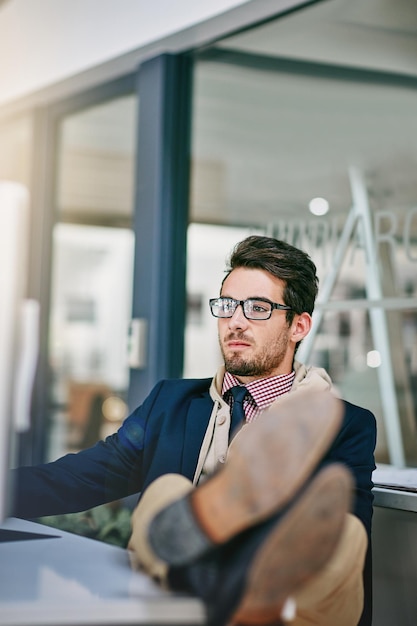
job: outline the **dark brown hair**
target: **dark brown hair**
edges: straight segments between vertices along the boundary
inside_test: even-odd
[[[318,279],[315,265],[307,253],[283,241],[271,237],[252,235],[238,243],[233,250],[228,263],[226,278],[234,269],[242,267],[265,270],[274,276],[284,281],[285,285],[283,294],[284,300],[283,304],[290,306],[292,310],[287,312],[287,320],[290,325],[295,313],[300,314],[304,312],[312,314],[318,291]]]

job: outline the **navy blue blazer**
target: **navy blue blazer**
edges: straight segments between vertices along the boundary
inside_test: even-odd
[[[194,475],[201,446],[213,406],[209,393],[211,379],[163,380],[157,384],[143,403],[124,422],[116,434],[88,449],[74,454],[69,454],[53,462],[32,467],[22,467],[14,470],[15,492],[13,516],[29,519],[39,517],[80,511],[133,494],[140,493],[156,478],[165,473],[179,473],[191,479]],[[374,453],[376,434],[375,418],[370,411],[345,402],[345,413],[342,427],[322,464],[336,461],[346,464],[352,471],[356,484],[354,513],[361,519],[370,536],[372,512],[372,472],[374,468]]]

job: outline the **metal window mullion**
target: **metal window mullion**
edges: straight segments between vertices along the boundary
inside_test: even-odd
[[[182,373],[186,301],[186,235],[188,220],[188,202],[190,137],[191,59],[186,55],[175,55],[163,54],[142,64],[138,71],[139,116],[137,144],[136,187],[134,217],[135,243],[135,262],[132,316],[145,322],[145,362],[143,367],[131,370],[129,394],[129,406],[133,408],[139,404],[155,383],[162,378],[180,377]]]

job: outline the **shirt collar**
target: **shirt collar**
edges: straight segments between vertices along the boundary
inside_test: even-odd
[[[293,371],[288,374],[257,379],[247,384],[246,387],[251,395],[258,409],[264,409],[271,405],[277,397],[289,392],[292,386],[296,372]],[[222,396],[232,387],[241,384],[235,376],[226,371],[224,375],[222,386]]]

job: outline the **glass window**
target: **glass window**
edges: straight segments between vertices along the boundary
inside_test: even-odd
[[[132,95],[119,98],[66,117],[62,123],[60,131],[60,147],[57,198],[57,206],[61,221],[90,222],[103,225],[130,226],[132,218],[135,134],[137,114],[137,98]]]
[[[88,447],[117,429],[127,413],[126,399],[129,380],[127,357],[128,326],[131,314],[133,279],[134,234],[132,228],[133,200],[133,181],[137,98],[131,94],[67,116],[61,123],[59,137],[58,179],[56,197],[58,219],[53,234],[52,274],[49,345],[49,362],[52,375],[52,412],[50,424],[48,455],[51,460],[65,453]]]
[[[344,71],[339,57],[339,69],[292,62],[267,53],[267,42],[273,42],[274,24],[282,33],[281,19],[225,42],[197,58],[194,81],[194,99],[191,194],[191,224],[189,228],[188,289],[191,299],[204,298],[199,327],[191,311],[186,333],[186,375],[213,374],[220,357],[215,351],[215,322],[210,320],[207,299],[218,293],[226,256],[243,233],[260,232],[282,238],[310,253],[318,268],[320,287],[313,333],[300,350],[299,358],[326,367],[345,398],[375,412],[378,424],[377,461],[417,467],[417,400],[416,395],[417,357],[417,187],[415,173],[417,166],[417,82],[356,71]],[[196,333],[204,343],[204,355],[213,355],[201,365],[201,342],[197,353],[193,352]],[[266,28],[269,39],[262,36]]]

